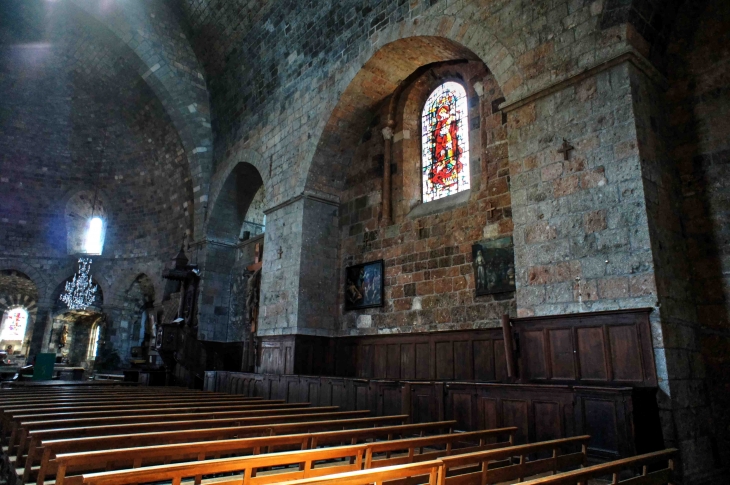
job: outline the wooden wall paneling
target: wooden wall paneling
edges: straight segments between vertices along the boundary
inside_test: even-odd
[[[594,385],[604,384],[625,385],[640,387],[656,387],[656,377],[649,316],[651,309],[634,309],[567,315],[512,319],[512,328],[520,347],[519,372],[522,382],[552,382]]]
[[[453,379],[458,380],[474,380],[474,367],[473,363],[474,361],[471,342],[467,340],[456,340],[453,342],[454,370],[454,375]]]
[[[413,423],[420,423],[441,420],[444,415],[443,410],[443,384],[432,382],[409,382],[407,389],[409,393],[408,400],[408,407],[407,411],[410,416]]]
[[[432,359],[432,352],[430,342],[420,342],[415,344],[416,361],[415,366],[415,378],[419,380],[427,380],[432,378],[432,375],[435,375],[434,359]],[[432,366],[434,369],[432,372]]]
[[[520,369],[525,380],[545,380],[549,378],[548,371],[547,373],[544,333],[541,328],[537,330],[526,330],[520,333],[520,352],[519,357]]]
[[[558,439],[564,437],[563,417],[564,415],[561,403],[557,401],[534,399],[532,402],[532,414],[534,417],[534,442]]]
[[[355,373],[355,377],[370,378],[373,374],[373,355],[374,353],[373,346],[364,344],[358,347],[357,369]]]
[[[440,380],[454,380],[454,346],[453,341],[448,340],[446,341],[436,341],[435,344],[434,361],[435,359],[436,374],[435,379]]]
[[[608,377],[603,328],[592,326],[590,327],[578,327],[574,330],[576,335],[577,349],[580,372],[580,379],[583,381],[608,381]]]
[[[494,353],[495,371],[495,380],[499,382],[508,382],[509,379],[508,374],[503,339],[495,339],[493,342]]]
[[[401,350],[401,345],[397,343],[386,344],[386,360],[385,365],[386,369],[384,377],[391,379],[397,379],[401,378],[401,358],[400,354]]]
[[[414,343],[404,343],[400,345],[400,372],[399,379],[416,379],[416,350],[415,352],[416,344]]]
[[[402,409],[402,391],[403,387],[401,383],[397,381],[383,380],[373,380],[371,383],[371,391],[376,403],[374,410],[376,415],[380,416],[385,415],[391,415],[400,414]]]
[[[513,398],[509,399],[502,399],[501,402],[502,425],[506,427],[511,426],[517,427],[516,438],[516,443],[521,444],[529,442],[529,402],[525,399],[518,399]]]
[[[575,366],[575,356],[573,338],[572,332],[567,328],[560,328],[556,329],[546,329],[548,336],[548,342],[550,350],[548,360],[551,364],[551,378],[561,380],[575,380],[577,376]]]
[[[387,371],[386,367],[387,363],[387,349],[388,345],[383,340],[377,343],[372,345],[373,349],[373,371],[369,378],[382,378],[387,376]]]
[[[631,412],[632,403],[631,394],[631,388],[624,388],[609,390],[603,388],[575,387],[576,396],[575,419],[577,433],[592,435],[588,447],[592,455],[610,459],[633,455],[636,451]]]
[[[476,380],[490,381],[496,379],[494,345],[494,340],[482,339],[472,341],[473,369],[473,375]]]
[[[351,404],[350,408],[353,410],[365,410],[363,409],[373,410],[370,393],[370,380],[354,379],[351,382]]]
[[[479,423],[476,399],[477,396],[474,384],[460,383],[447,383],[445,386],[445,415],[449,419],[453,419],[457,421],[455,429],[463,431],[475,431],[479,429]]]
[[[610,347],[610,355],[612,364],[613,376],[613,380],[620,382],[636,383],[642,381],[646,373],[643,369],[644,365],[641,353],[636,351],[641,348],[639,342],[638,330],[636,326],[626,325],[609,326],[604,330],[607,334],[607,342]]]

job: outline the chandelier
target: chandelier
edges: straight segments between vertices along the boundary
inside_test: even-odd
[[[81,258],[78,260],[79,268],[77,274],[75,274],[72,281],[66,282],[65,291],[61,294],[60,298],[67,306],[71,310],[77,310],[84,309],[92,305],[94,301],[97,289],[96,285],[92,284],[92,279],[90,274],[91,258]]]

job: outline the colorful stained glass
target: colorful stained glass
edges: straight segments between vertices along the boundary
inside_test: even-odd
[[[428,202],[461,192],[470,188],[468,124],[468,111],[466,91],[462,85],[456,82],[446,82],[434,90],[425,102],[422,115],[422,172],[423,202]]]
[[[21,308],[15,308],[8,311],[2,327],[2,332],[0,335],[0,340],[15,341],[23,340],[26,328],[28,316],[27,312]]]

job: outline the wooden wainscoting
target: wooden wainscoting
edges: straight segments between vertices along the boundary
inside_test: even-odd
[[[592,457],[615,458],[658,449],[663,446],[656,408],[655,389],[646,388],[490,383],[455,381],[417,381],[242,373],[211,371],[206,374],[206,390],[228,392],[267,399],[284,399],[290,402],[310,402],[312,406],[338,405],[344,410],[371,410],[373,415],[409,414],[413,423],[452,419],[458,421],[457,429],[471,431],[500,427],[517,426],[517,443],[533,442],[585,434],[592,435],[589,450]]]

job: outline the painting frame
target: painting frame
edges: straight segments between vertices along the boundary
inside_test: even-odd
[[[472,263],[474,275],[475,296],[494,295],[507,293],[516,291],[515,278],[514,247],[512,237],[507,236],[490,240],[480,241],[472,245]]]
[[[384,260],[381,259],[355,265],[347,266],[345,270],[344,293],[344,311],[360,310],[360,309],[384,307]]]

